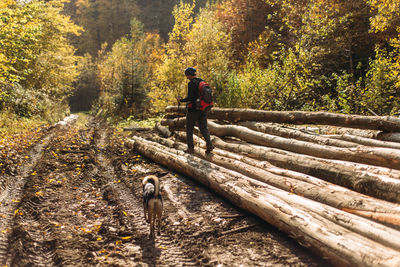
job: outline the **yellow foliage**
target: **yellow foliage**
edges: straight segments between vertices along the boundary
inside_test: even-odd
[[[2,0],[2,2],[0,2],[0,8],[7,8],[7,6],[14,5],[15,3],[15,1],[13,0]]]

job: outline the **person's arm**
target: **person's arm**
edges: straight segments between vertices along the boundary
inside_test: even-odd
[[[197,97],[197,91],[196,84],[193,82],[189,82],[188,87],[188,96],[186,98],[180,99],[180,102],[195,102]]]

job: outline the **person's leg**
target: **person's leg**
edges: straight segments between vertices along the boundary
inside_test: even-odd
[[[197,112],[195,111],[188,111],[186,117],[186,126],[187,144],[188,147],[187,152],[189,153],[193,153],[194,151],[193,133],[195,124],[197,119]]]
[[[200,131],[204,138],[206,142],[206,148],[207,146],[206,153],[210,153],[213,149],[214,148],[212,143],[211,140],[210,135],[207,124],[207,114],[208,110],[201,112],[198,121]]]

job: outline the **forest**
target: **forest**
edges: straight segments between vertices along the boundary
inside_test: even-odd
[[[372,266],[400,266],[400,26],[400,0],[33,0],[0,0],[0,266]],[[196,67],[198,76],[208,82],[213,90],[214,106],[209,112],[190,112],[176,100],[187,95],[188,81],[183,72],[189,67]],[[194,128],[194,148],[189,150],[190,130],[185,116],[195,114],[206,126],[200,131],[204,138],[209,130],[211,140],[204,141]],[[150,204],[155,202],[161,216],[154,236]],[[152,177],[153,183],[146,184],[146,177]]]
[[[38,118],[46,120],[57,120],[72,111],[90,111],[99,116],[142,119],[162,114],[167,106],[175,104],[177,96],[185,96],[188,84],[182,71],[190,65],[198,69],[198,75],[209,82],[213,89],[218,107],[284,111],[327,111],[348,114],[375,115],[398,115],[400,107],[400,0],[372,0],[331,1],[323,0],[170,0],[166,1],[122,0],[52,0],[44,1],[0,0],[0,113],[2,118]]]

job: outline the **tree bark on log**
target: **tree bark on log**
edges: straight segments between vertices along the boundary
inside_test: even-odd
[[[352,210],[354,214],[357,211],[365,211],[365,217],[372,218],[377,221],[389,223],[400,226],[400,205],[395,204],[367,196],[333,184],[320,179],[299,173],[290,177],[275,173],[270,171],[272,167],[261,168],[253,165],[257,165],[257,160],[251,159],[247,159],[243,156],[238,160],[228,156],[229,152],[223,150],[215,149],[214,155],[210,156],[205,156],[205,150],[195,147],[195,155],[218,165],[238,172],[247,176],[281,189],[291,193],[300,195],[321,203],[340,209]],[[182,143],[152,135],[146,138],[150,140],[171,148],[182,150],[187,146]],[[251,165],[243,161],[252,162],[256,162]],[[182,133],[179,138],[186,138]],[[203,141],[202,147],[205,147],[205,142]],[[282,174],[288,171],[282,170]],[[364,214],[356,213],[362,216]]]
[[[275,126],[257,122],[249,121],[241,122],[237,125],[243,126],[256,131],[268,134],[275,135],[286,138],[290,138],[309,142],[316,143],[322,145],[341,147],[345,147],[350,148],[358,146],[358,144],[354,142],[350,141],[350,142],[340,140],[333,138],[329,138],[329,136],[322,136],[313,134],[307,134],[297,130],[281,127],[283,126]]]
[[[344,134],[340,135],[325,135],[322,137],[326,137],[332,139],[336,139],[343,140],[367,146],[382,147],[390,148],[395,149],[400,149],[400,143],[395,142],[385,141],[368,138],[361,137],[348,134]]]
[[[400,131],[396,132],[390,133],[381,132],[383,133],[378,133],[376,138],[383,141],[400,142]]]
[[[337,184],[367,195],[394,202],[400,203],[399,182],[400,172],[397,170],[379,167],[336,160],[327,160],[289,152],[281,150],[245,144],[235,144],[227,143],[216,137],[213,137],[214,145],[223,149],[237,153],[244,153],[255,158],[266,160],[274,165],[279,167],[296,171],[320,178],[329,182]],[[173,121],[180,123],[185,123],[184,119]]]
[[[390,168],[376,166],[361,164],[356,164],[349,162],[345,164],[351,166],[357,170],[371,172],[378,175],[382,175],[387,176],[391,178],[400,178],[400,171]],[[180,119],[169,120],[165,120],[161,121],[161,124],[182,132],[185,128],[186,118],[178,118]],[[288,152],[283,150],[264,147],[270,151],[280,154],[291,155],[302,155],[300,154],[293,154],[292,152]],[[327,162],[331,163],[334,162],[341,165],[342,161],[325,161],[321,158],[308,157],[304,155],[307,160],[323,160],[323,162]]]
[[[312,249],[329,258],[336,264],[343,266],[396,266],[400,265],[398,245],[393,246],[384,244],[379,240],[373,241],[375,237],[386,240],[383,236],[387,230],[389,234],[392,229],[385,229],[383,226],[357,216],[320,204],[253,180],[247,177],[184,153],[177,151],[172,153],[167,149],[160,148],[157,144],[135,137],[133,141],[127,143],[143,155],[159,163],[193,178],[214,190],[238,206],[256,215],[279,228]],[[318,205],[323,210],[339,214],[340,218],[335,219],[320,213],[319,209],[315,208],[312,216],[303,206]],[[399,240],[397,232],[392,232],[388,240]],[[366,228],[371,229],[381,229],[374,233],[370,230],[362,231]],[[342,225],[337,224],[334,220],[339,220]]]
[[[172,134],[170,130],[166,127],[162,126],[158,121],[155,125],[154,129],[157,131],[165,137],[170,137]]]
[[[309,124],[328,125],[362,129],[366,129],[379,130],[387,132],[400,132],[400,119],[392,116],[372,116],[348,115],[325,112],[284,111],[269,111],[246,109],[240,109],[218,108],[214,107],[209,113],[209,119],[218,119],[232,122],[245,121],[271,122],[297,124]],[[185,113],[186,109],[184,107],[172,106],[166,107],[166,112]]]
[[[209,121],[208,126],[210,133],[219,136],[233,136],[245,141],[255,144],[282,149],[288,151],[324,158],[349,161],[372,165],[386,167],[400,170],[400,151],[395,149],[360,146],[353,148],[344,148],[330,147],[307,142],[290,139],[257,132],[242,126],[228,125],[219,125],[213,122]],[[174,128],[182,127],[185,120],[183,117],[179,119],[169,120],[164,120],[163,123]]]
[[[321,159],[293,153],[283,151],[245,144],[234,144],[225,142],[218,138],[213,138],[213,144],[222,149],[238,153],[244,153],[252,157],[265,160],[279,167],[289,169],[323,179],[329,182],[357,191],[357,192],[400,204],[400,180],[390,176],[400,177],[398,171],[389,169],[357,164],[353,164],[346,162]]]

